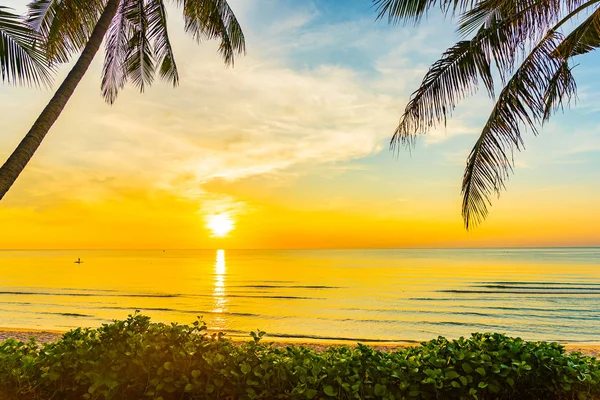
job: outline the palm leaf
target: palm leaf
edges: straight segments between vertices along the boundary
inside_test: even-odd
[[[462,12],[474,6],[479,0],[374,0],[373,3],[376,8],[378,14],[377,18],[380,19],[387,16],[389,23],[395,23],[401,20],[412,21],[417,23],[433,8],[437,6],[442,12],[446,13],[453,12]]]
[[[600,46],[600,8],[598,8],[582,23],[571,32],[558,47],[555,53],[556,56],[566,59],[576,55],[584,54],[593,50]]]
[[[589,0],[483,0],[463,14],[459,23],[458,32],[464,36],[469,34],[474,28],[497,28],[497,35],[490,35],[489,44],[495,64],[498,70],[502,83],[506,84],[506,79],[511,76],[519,60],[527,56],[529,50],[540,41],[549,29],[557,29],[557,23],[564,14],[574,15],[589,4]]]
[[[167,23],[167,14],[162,0],[149,0],[147,6],[148,19],[149,27],[148,36],[150,40],[154,40],[154,47],[159,67],[159,73],[162,78],[170,82],[175,86],[178,84],[179,78],[176,64],[168,34]]]
[[[491,70],[490,59],[493,58],[498,69],[502,71],[510,71],[515,58],[516,47],[521,46],[522,39],[519,34],[519,21],[523,20],[530,9],[523,9],[509,18],[490,21],[489,25],[481,27],[476,35],[469,41],[462,41],[446,51],[440,60],[434,63],[424,78],[419,88],[412,94],[393,136],[390,145],[393,150],[399,145],[413,146],[417,135],[424,134],[433,127],[446,120],[451,113],[458,101],[470,95],[477,90],[478,80],[482,80],[490,97],[494,97],[494,85]],[[501,78],[506,74],[501,72]]]
[[[132,27],[132,33],[128,45],[128,51],[125,60],[125,68],[127,76],[132,82],[142,93],[145,87],[151,85],[154,79],[155,70],[154,57],[154,50],[148,36],[148,21],[145,8],[144,0],[132,0],[127,2],[124,12],[125,17]]]
[[[102,84],[101,82],[102,95],[109,104],[113,104],[119,92],[124,86],[127,80],[127,75],[124,70],[126,57],[129,49],[130,34],[132,30],[128,20],[125,16],[125,11],[127,4],[132,0],[121,0],[117,13],[113,19],[106,35],[105,44],[105,59],[102,74]]]
[[[463,199],[462,212],[467,230],[485,218],[493,195],[499,195],[512,170],[512,153],[524,147],[520,131],[523,126],[537,134],[536,126],[545,122],[557,110],[568,104],[576,94],[576,85],[569,63],[569,58],[600,46],[600,24],[598,10],[562,42],[563,36],[557,31],[588,7],[597,7],[598,0],[477,0],[471,1],[429,0],[373,0],[379,11],[379,19],[387,15],[391,23],[403,19],[417,22],[436,5],[445,13],[460,11],[461,15],[458,31],[464,37],[476,31],[473,39],[461,41],[451,48],[430,68],[418,90],[413,93],[392,139],[392,149],[398,144],[413,145],[417,135],[425,133],[434,126],[446,120],[458,101],[477,90],[478,81],[482,79],[489,93],[493,97],[491,64],[495,65],[504,87],[487,122],[468,159],[463,179],[462,191]]]
[[[502,19],[509,18],[524,11],[524,17],[514,22],[519,25],[521,31],[521,35],[528,38],[537,37],[540,39],[549,28],[556,24],[561,16],[576,9],[590,0],[482,0],[461,15],[458,26],[458,31],[463,37],[483,26],[489,26],[492,21]]]
[[[67,62],[71,55],[80,51],[85,45],[104,7],[103,0],[34,0],[28,5],[29,9],[28,22],[44,39],[48,60],[55,62]]]
[[[219,51],[227,64],[233,64],[235,54],[245,53],[245,39],[241,28],[233,12],[225,0],[178,0],[178,3],[183,5],[185,20],[185,28],[196,40],[207,39],[221,39]]]
[[[27,84],[40,84],[49,85],[51,81],[51,74],[52,70],[47,66],[44,52],[40,47],[35,45],[38,35],[23,21],[21,17],[9,11],[8,7],[0,6],[0,75],[3,81],[10,83]]]
[[[503,89],[479,138],[469,156],[463,179],[462,192],[463,196],[462,215],[467,229],[483,220],[487,215],[492,195],[499,195],[512,169],[512,151],[521,149],[523,141],[520,131],[521,126],[527,126],[537,135],[536,124],[543,120],[547,104],[544,100],[554,96],[557,91],[548,86],[562,66],[562,60],[551,56],[561,39],[561,35],[551,30],[543,40],[535,47]]]
[[[543,114],[543,122],[547,122],[553,113],[558,110],[563,108],[565,104],[569,105],[571,99],[576,97],[577,86],[573,75],[572,74],[568,59],[562,59],[559,67],[548,83],[548,87],[544,96],[544,102],[545,106]]]
[[[474,91],[478,83],[478,77],[481,77],[489,93],[493,97],[493,79],[491,73],[489,57],[484,49],[471,41],[461,41],[445,52],[441,59],[434,63],[425,76],[418,90],[413,93],[391,141],[392,149],[398,144],[412,146],[417,134],[424,134],[433,126],[443,120],[445,121],[457,102]]]

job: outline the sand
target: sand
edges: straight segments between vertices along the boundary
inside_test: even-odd
[[[61,338],[63,332],[59,331],[26,329],[4,328],[0,328],[0,342],[10,338],[26,342],[29,338],[34,337],[38,343],[46,343],[55,341]],[[354,345],[354,343],[350,343],[336,342],[332,343],[314,342],[290,341],[274,341],[274,346],[279,347],[283,347],[291,344],[313,348],[318,351],[322,351],[331,346]],[[578,344],[566,343],[564,346],[568,352],[579,352],[583,354],[595,357],[600,357],[600,343],[586,344]],[[381,351],[391,351],[405,347],[414,346],[416,343],[408,343],[398,342],[392,344],[370,343],[362,343]],[[267,336],[263,341],[268,343],[272,341]],[[240,339],[234,338],[235,341],[243,341]]]

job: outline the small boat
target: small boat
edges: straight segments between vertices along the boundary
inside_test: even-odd
[[[79,264],[83,263],[79,257],[76,262],[75,260],[74,263]]]

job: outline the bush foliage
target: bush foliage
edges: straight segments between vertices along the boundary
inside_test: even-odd
[[[265,332],[254,332],[252,341],[238,345],[220,335],[208,335],[202,320],[190,325],[151,323],[148,317],[136,314],[123,321],[117,321],[97,329],[76,329],[64,334],[61,340],[40,346],[34,341],[27,343],[8,340],[0,344],[0,395],[31,399],[329,399],[591,399],[600,398],[600,361],[577,353],[567,354],[562,346],[555,343],[529,342],[499,334],[473,334],[469,339],[448,340],[442,337],[413,347],[391,352],[381,352],[366,346],[330,348],[322,353],[303,347],[276,348],[260,341]]]

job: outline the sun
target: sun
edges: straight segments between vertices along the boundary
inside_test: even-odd
[[[212,231],[212,236],[221,237],[225,236],[234,228],[234,224],[232,220],[228,214],[223,213],[211,215],[207,217],[207,228]]]

